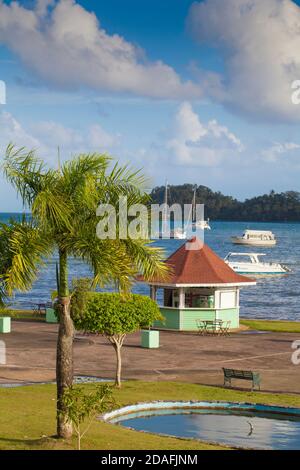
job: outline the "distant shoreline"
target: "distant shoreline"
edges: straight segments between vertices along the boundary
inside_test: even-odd
[[[225,195],[218,191],[216,192],[205,186],[201,186],[188,184],[173,186],[168,184],[168,190],[163,186],[157,187],[153,189],[150,195],[153,204],[162,204],[167,193],[167,202],[169,206],[176,203],[182,206],[185,204],[191,204],[193,199],[195,199],[196,204],[204,204],[205,219],[209,218],[212,221],[228,221],[246,223],[300,223],[300,192],[294,191],[289,191],[278,193],[274,191],[242,201],[237,200],[231,196]]]
[[[268,224],[300,224],[300,220],[284,220],[280,221],[276,220],[268,220],[246,219],[223,219],[219,218],[215,219],[211,218],[210,221],[213,225],[214,222],[235,223],[240,223],[251,224],[255,223]],[[6,218],[8,219],[13,216],[20,216],[24,215],[28,216],[31,214],[28,212],[0,212],[0,223],[2,218]]]

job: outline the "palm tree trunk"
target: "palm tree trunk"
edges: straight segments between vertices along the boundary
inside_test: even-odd
[[[117,388],[121,388],[121,371],[122,367],[121,352],[121,343],[120,345],[118,341],[115,341],[113,344],[116,354],[117,363],[116,368],[115,385]]]
[[[57,346],[56,371],[57,391],[57,436],[63,438],[70,438],[72,435],[72,423],[70,423],[65,415],[65,411],[63,403],[63,396],[66,389],[72,386],[73,380],[73,344],[74,328],[70,310],[70,298],[68,284],[68,273],[67,252],[64,250],[59,250],[59,291],[58,295],[59,309],[59,328]]]

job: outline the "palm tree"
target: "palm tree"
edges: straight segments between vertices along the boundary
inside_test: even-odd
[[[15,187],[23,202],[24,207],[31,211],[31,220],[2,227],[0,231],[0,243],[8,246],[8,259],[0,263],[3,292],[9,295],[16,289],[26,290],[30,287],[37,274],[40,264],[56,249],[59,257],[58,293],[59,327],[57,346],[56,378],[57,384],[57,436],[68,439],[72,434],[72,427],[64,413],[63,394],[73,383],[73,343],[74,329],[70,311],[70,298],[68,274],[68,257],[74,256],[83,260],[90,265],[94,273],[94,284],[103,285],[114,282],[123,290],[128,289],[136,272],[142,272],[147,280],[156,275],[164,277],[168,271],[162,260],[163,254],[161,250],[150,245],[148,240],[116,239],[99,240],[96,234],[96,227],[99,220],[96,215],[96,209],[100,203],[116,204],[120,195],[128,196],[128,204],[147,202],[148,197],[143,190],[144,179],[139,172],[132,172],[129,168],[116,165],[110,170],[110,158],[101,154],[80,154],[57,169],[50,169],[32,152],[9,145],[6,152],[4,163],[4,173],[8,181]],[[31,240],[30,244],[26,242],[26,236]]]

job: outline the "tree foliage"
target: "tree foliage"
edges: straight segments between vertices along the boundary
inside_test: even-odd
[[[142,328],[149,328],[155,320],[160,320],[162,319],[159,307],[150,297],[133,294],[124,295],[116,293],[92,293],[86,294],[74,291],[74,299],[81,304],[81,308],[75,307],[72,296],[72,316],[76,329],[111,336],[117,334],[126,334],[134,332]],[[82,311],[83,295],[86,296],[85,307]]]
[[[115,405],[115,400],[114,402],[112,387],[106,384],[102,385],[98,385],[91,391],[86,394],[82,386],[73,386],[67,389],[63,397],[63,402],[66,415],[68,420],[73,424],[75,432],[77,436],[77,446],[78,450],[81,450],[81,441],[88,431],[95,417],[99,414],[112,409]]]
[[[56,375],[58,400],[57,425],[58,436],[66,438],[71,436],[73,430],[63,418],[63,392],[73,384],[73,346],[74,328],[70,313],[70,299],[68,271],[68,261],[71,256],[84,261],[93,269],[93,284],[102,286],[113,283],[123,290],[129,290],[137,272],[141,272],[146,279],[155,276],[163,277],[167,272],[167,266],[162,262],[163,254],[161,249],[151,246],[150,240],[140,239],[98,239],[96,228],[98,223],[97,210],[99,204],[116,204],[120,196],[127,196],[129,205],[147,201],[149,197],[144,191],[144,178],[141,173],[117,164],[111,167],[111,159],[106,155],[97,153],[81,154],[63,163],[56,169],[48,168],[35,152],[9,145],[4,159],[3,170],[6,178],[15,188],[22,200],[24,207],[31,212],[31,221],[24,220],[21,224],[9,224],[0,228],[0,246],[4,253],[0,262],[1,298],[12,293],[15,289],[22,290],[29,289],[44,259],[49,257],[53,251],[57,250],[59,257],[57,306],[59,315],[59,327],[57,347]]]
[[[155,320],[163,320],[160,310],[156,303],[148,297],[134,294],[129,294],[125,295],[114,293],[87,293],[84,289],[84,284],[79,283],[79,287],[73,291],[71,308],[73,321],[77,329],[93,333],[103,334],[113,346],[116,353],[117,363],[115,385],[121,387],[121,350],[126,334],[132,333],[144,328],[149,328]]]

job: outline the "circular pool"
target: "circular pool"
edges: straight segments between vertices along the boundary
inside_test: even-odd
[[[204,441],[243,448],[262,449],[289,449],[300,450],[300,409],[256,404],[212,402],[153,402],[128,406],[103,415],[102,419],[110,423],[118,424],[135,430],[177,437],[198,439]]]

